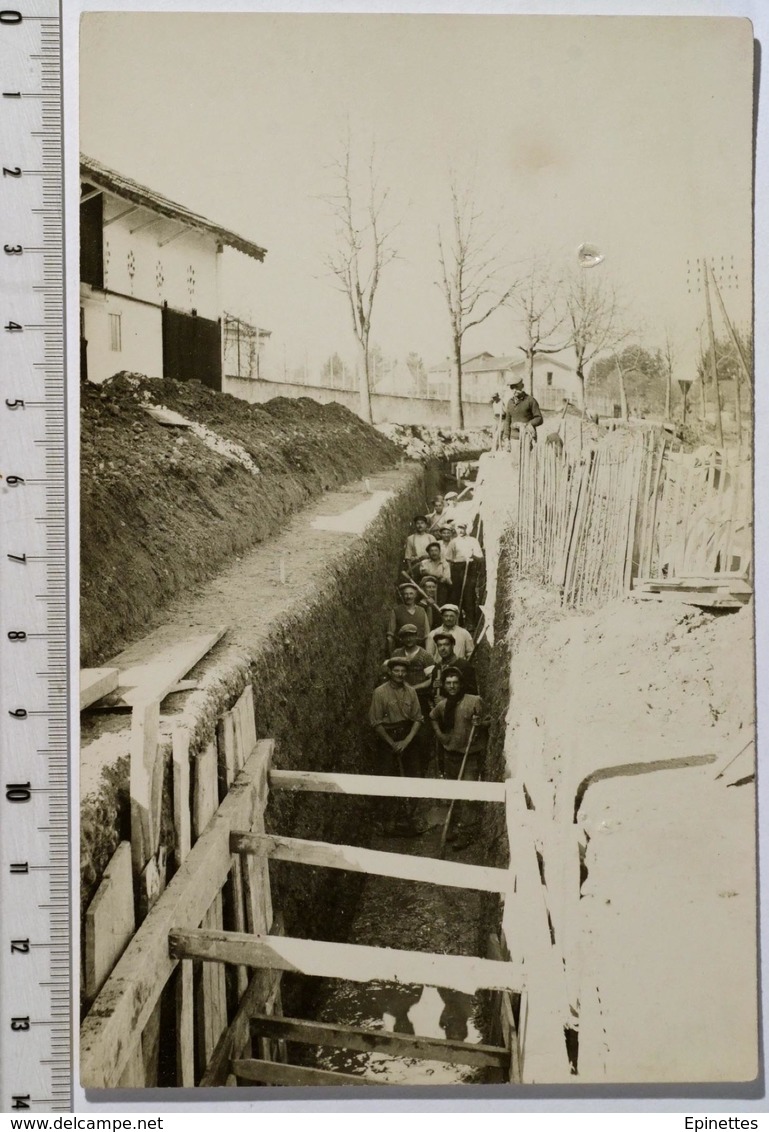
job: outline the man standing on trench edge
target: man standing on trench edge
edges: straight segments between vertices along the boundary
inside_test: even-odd
[[[423,749],[417,740],[423,721],[423,715],[417,694],[407,682],[409,663],[405,657],[392,657],[385,663],[388,670],[388,681],[374,689],[369,712],[369,722],[377,738],[374,774],[419,777],[424,776]],[[416,836],[426,831],[426,826],[416,820],[416,800],[398,799],[383,799],[381,810],[385,835]]]
[[[429,715],[433,729],[443,752],[446,779],[477,781],[480,777],[481,758],[485,745],[484,707],[480,697],[466,692],[459,669],[447,668],[444,672],[443,697]],[[478,838],[481,822],[480,803],[460,801],[455,808],[456,817],[454,830],[449,833],[448,841],[457,849],[465,848]]]
[[[524,392],[524,380],[510,382],[511,394],[506,404],[503,435],[508,451],[512,451],[512,441],[519,438],[522,430],[529,437],[530,443],[536,442],[537,436],[536,430],[542,425],[543,419],[540,406],[533,396]]]

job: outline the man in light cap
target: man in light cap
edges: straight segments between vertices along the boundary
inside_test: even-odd
[[[523,379],[509,382],[510,396],[505,407],[505,414],[503,438],[507,445],[509,451],[511,451],[513,438],[517,440],[523,430],[533,444],[536,439],[536,430],[543,422],[542,414],[538,403],[533,396],[525,393]]]
[[[458,624],[459,614],[459,608],[454,604],[446,604],[441,607],[442,625],[428,635],[426,649],[434,658],[437,654],[437,647],[435,641],[436,634],[441,632],[450,635],[454,641],[454,652],[457,657],[468,660],[471,658],[474,648],[472,635]]]
[[[417,632],[417,642],[424,646],[430,628],[427,617],[423,608],[417,604],[418,587],[412,582],[404,582],[398,588],[402,601],[392,609],[389,617],[387,631],[387,646],[389,654],[393,651],[399,631],[404,625],[409,624],[416,626]]]
[[[457,535],[445,549],[445,556],[450,565],[452,582],[451,600],[460,607],[460,614],[463,618],[465,625],[473,626],[476,618],[476,591],[479,568],[483,560],[483,552],[477,539],[467,533],[467,523],[457,522]]]
[[[423,584],[426,577],[431,576],[436,579],[439,605],[449,600],[452,583],[452,569],[450,564],[451,560],[444,556],[442,545],[439,541],[433,541],[428,544],[427,551],[427,558],[420,563],[420,584]]]
[[[377,748],[374,773],[384,775],[408,775],[422,774],[422,748],[415,744],[423,723],[423,716],[417,694],[407,681],[409,663],[405,657],[392,657],[385,662],[388,670],[388,681],[374,689],[369,712],[369,722],[376,736]],[[414,805],[402,799],[390,799],[391,804],[382,806],[385,831],[406,835],[416,835],[424,831],[414,820]]]

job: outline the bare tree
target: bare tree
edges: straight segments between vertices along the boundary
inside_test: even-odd
[[[372,313],[382,271],[398,255],[391,240],[397,224],[387,224],[384,215],[390,189],[381,187],[377,170],[375,148],[372,144],[366,164],[366,173],[362,186],[357,185],[354,177],[351,139],[348,135],[341,154],[332,166],[336,180],[336,191],[324,198],[335,220],[335,249],[325,257],[325,264],[337,280],[337,289],[347,298],[360,357],[360,414],[365,421],[372,422],[371,392],[371,360],[369,347]]]
[[[599,278],[595,279],[587,273],[591,269],[581,268],[571,279],[564,297],[571,331],[570,344],[574,348],[582,412],[586,412],[585,372],[587,365],[600,353],[614,350],[629,334],[621,325],[621,310],[614,290]]]
[[[541,265],[534,263],[529,275],[512,297],[510,306],[519,313],[523,344],[517,346],[528,362],[528,388],[531,395],[534,391],[534,360],[536,356],[561,353],[570,344],[568,337],[559,345],[551,345],[553,336],[561,332],[567,319],[567,312],[560,303],[559,286]]]
[[[672,411],[672,397],[673,375],[676,359],[675,347],[671,335],[670,329],[666,328],[665,342],[662,351],[662,355],[665,368],[666,383],[665,404],[665,420],[670,422]]]
[[[450,183],[452,219],[448,233],[439,227],[438,242],[440,277],[437,283],[446,299],[451,329],[453,354],[453,369],[450,387],[451,425],[455,430],[465,427],[462,397],[462,341],[467,330],[482,323],[509,299],[517,284],[513,284],[502,292],[499,285],[501,267],[494,233],[484,230],[482,213],[476,207],[471,188],[460,189],[452,176]]]

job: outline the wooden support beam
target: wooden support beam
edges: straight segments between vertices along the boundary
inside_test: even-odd
[[[299,771],[274,770],[269,773],[270,789],[336,793],[385,797],[429,798],[447,800],[483,801],[505,803],[505,783],[478,781],[458,781],[433,778],[421,778]]]
[[[282,972],[274,970],[257,970],[253,974],[232,1021],[219,1040],[200,1080],[200,1087],[224,1086],[231,1073],[231,1060],[243,1056],[250,1042],[250,1023],[253,1016],[265,1016],[260,1013],[279,997]],[[282,915],[278,914],[272,924],[272,935],[277,936],[284,934]]]
[[[79,707],[82,711],[117,688],[119,680],[119,672],[117,668],[97,668],[93,669],[81,669],[80,674],[80,698]]]
[[[265,1037],[304,1044],[320,1045],[366,1052],[383,1052],[395,1056],[438,1061],[454,1064],[505,1069],[509,1066],[510,1054],[507,1049],[495,1046],[384,1031],[378,1031],[274,1016],[258,1015],[251,1019],[252,1038]]]
[[[481,989],[520,989],[521,969],[514,964],[469,956],[437,954],[304,939],[208,931],[200,929],[172,929],[169,934],[169,951],[172,958],[202,960],[292,971],[315,977],[339,978],[356,982],[381,981],[442,987],[472,994]]]
[[[134,874],[139,877],[158,848],[162,797],[163,761],[158,752],[159,701],[154,699],[136,704],[132,717],[130,740],[130,803],[132,855]]]
[[[327,868],[332,868],[479,891],[502,893],[506,891],[511,879],[510,873],[506,870],[491,867],[444,861],[421,856],[378,851],[360,847],[271,835],[236,831],[231,834],[230,844],[233,852],[253,854],[279,860]]]
[[[381,1083],[366,1077],[319,1069],[287,1065],[278,1062],[264,1061],[256,1059],[243,1059],[232,1062],[232,1073],[241,1081],[270,1085],[293,1086],[364,1086]]]
[[[144,664],[133,666],[120,672],[119,689],[123,703],[132,706],[148,700],[162,700],[174,687],[211,649],[220,640],[227,630],[225,625],[212,632],[188,639],[167,648]]]
[[[178,961],[168,954],[168,937],[172,927],[200,925],[214,898],[225,882],[231,867],[229,835],[232,828],[250,827],[255,812],[264,808],[267,771],[274,747],[272,739],[259,743],[204,833],[195,844],[181,867],[129,945],[96,999],[81,1028],[81,1083],[88,1088],[107,1088],[116,1086],[135,1046],[135,1034],[142,1031]]]

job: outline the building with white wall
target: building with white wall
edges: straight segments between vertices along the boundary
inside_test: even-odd
[[[488,402],[496,391],[504,396],[510,381],[524,380],[526,391],[529,390],[529,361],[519,356],[496,356],[486,351],[463,359],[462,369],[463,387],[463,400],[470,402]],[[533,394],[544,408],[560,408],[565,399],[579,402],[579,385],[575,367],[552,355],[541,354],[534,357],[533,374]],[[431,368],[428,375],[430,396],[448,397],[453,365],[448,358],[445,363]]]
[[[183,380],[199,380],[213,389],[222,390],[224,342],[222,329],[221,262],[225,245],[262,262],[267,250],[85,156],[81,156],[80,243],[80,308],[81,376],[98,383],[123,370]]]

